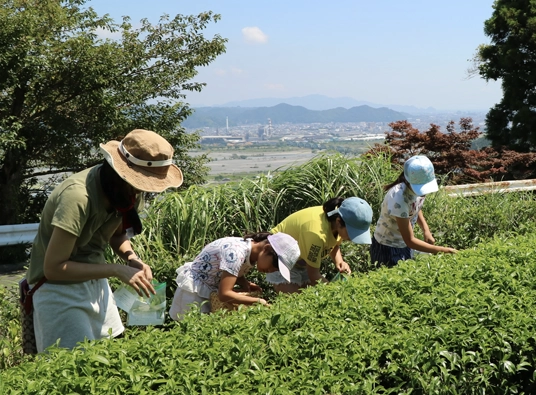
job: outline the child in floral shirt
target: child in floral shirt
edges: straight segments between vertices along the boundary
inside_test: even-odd
[[[246,280],[245,275],[255,264],[258,271],[265,273],[279,272],[290,282],[290,271],[301,254],[296,240],[284,233],[273,234],[262,232],[239,237],[225,237],[209,243],[193,261],[187,263],[178,269],[176,281],[178,286],[169,313],[174,320],[180,320],[189,309],[191,304],[198,304],[202,312],[207,313],[211,312],[210,293],[217,291],[220,301],[249,305],[257,303],[268,305],[265,299],[245,295],[234,291],[234,286],[239,285],[242,291],[261,291],[260,287]]]
[[[455,249],[448,247],[437,246],[421,210],[425,200],[425,195],[438,191],[433,164],[426,156],[419,155],[409,158],[404,165],[404,170],[396,181],[384,187],[387,192],[382,204],[381,210],[370,249],[371,260],[373,264],[385,265],[389,267],[396,265],[399,260],[413,259],[413,250],[436,254],[440,252],[449,253],[457,253]],[[413,229],[416,222],[423,231],[424,240],[417,239],[414,234]]]

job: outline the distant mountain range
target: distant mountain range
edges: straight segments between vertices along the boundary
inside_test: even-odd
[[[253,124],[266,124],[269,117],[272,124],[291,123],[318,123],[341,122],[391,122],[408,118],[408,114],[385,108],[373,108],[367,105],[361,105],[347,109],[342,107],[316,111],[308,109],[302,106],[297,106],[281,103],[271,107],[204,107],[194,108],[195,112],[181,123],[186,128],[212,127],[225,127],[227,118],[230,126]]]
[[[375,108],[380,108],[385,107],[397,111],[415,115],[433,114],[443,112],[432,107],[424,108],[419,108],[415,106],[399,105],[391,104],[389,105],[357,100],[350,97],[340,97],[334,98],[322,95],[315,94],[301,97],[281,98],[262,98],[228,102],[222,105],[216,107],[271,107],[283,103],[295,106],[301,106],[307,109],[316,111],[333,109],[340,107],[348,109],[354,107],[366,105]]]

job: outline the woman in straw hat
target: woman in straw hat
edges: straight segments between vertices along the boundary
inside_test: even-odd
[[[151,269],[135,253],[129,240],[132,236],[141,232],[141,224],[137,210],[143,206],[142,192],[161,192],[170,187],[179,187],[183,180],[181,170],[172,163],[173,148],[164,138],[151,131],[137,129],[127,134],[122,141],[113,141],[99,145],[106,160],[101,164],[72,175],[55,188],[46,203],[42,213],[40,225],[33,246],[27,278],[30,285],[40,285],[33,295],[33,313],[37,348],[38,353],[59,341],[59,347],[72,348],[80,341],[119,336],[124,330],[107,278],[114,277],[131,286],[142,296],[154,293]],[[106,264],[104,255],[107,245],[128,264]]]

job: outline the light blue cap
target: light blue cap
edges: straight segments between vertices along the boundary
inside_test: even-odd
[[[358,244],[371,244],[370,227],[372,220],[373,213],[369,204],[363,199],[356,197],[351,197],[345,199],[338,208],[327,213],[328,217],[338,212],[345,224],[347,229],[348,235],[351,241]]]
[[[438,185],[435,176],[433,165],[429,158],[423,155],[419,155],[409,158],[404,165],[404,174],[405,178],[411,186],[413,191],[416,195],[421,196],[438,191]]]

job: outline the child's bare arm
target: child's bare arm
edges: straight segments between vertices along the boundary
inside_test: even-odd
[[[405,244],[410,248],[419,251],[426,252],[434,254],[441,252],[448,253],[453,253],[457,252],[455,249],[448,247],[437,246],[426,242],[415,237],[411,223],[409,218],[404,218],[396,217],[397,224]]]
[[[423,233],[424,239],[424,241],[428,243],[433,245],[435,244],[435,240],[429,228],[425,218],[421,210],[418,214],[417,224],[421,229]]]
[[[250,305],[257,303],[260,303],[265,305],[269,304],[263,299],[258,297],[254,297],[238,293],[233,290],[234,286],[237,282],[237,277],[227,272],[223,272],[222,274],[218,291],[218,295],[219,299],[223,302],[227,302]]]

